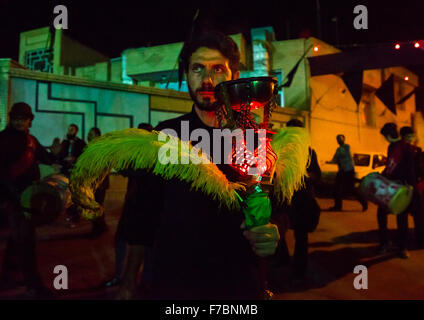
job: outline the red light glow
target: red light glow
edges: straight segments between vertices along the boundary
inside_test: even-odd
[[[421,45],[417,42],[415,42],[414,46],[415,48],[419,48],[420,46]]]
[[[409,79],[408,75],[407,77],[406,75],[404,78],[405,81],[408,81]]]
[[[398,44],[396,44],[395,47],[395,49],[400,49],[400,45]]]
[[[314,51],[317,52],[318,52],[319,49],[318,46],[314,46]]]
[[[256,110],[264,107],[265,104],[261,102],[257,101],[251,101],[249,106],[251,110]],[[232,105],[232,110],[239,111],[242,109],[240,104],[235,104],[237,105]]]

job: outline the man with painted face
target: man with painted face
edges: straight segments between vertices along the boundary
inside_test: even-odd
[[[37,269],[36,254],[35,249],[36,241],[34,221],[32,217],[25,212],[20,203],[21,193],[34,182],[40,179],[39,163],[52,164],[53,156],[48,153],[45,148],[41,146],[37,139],[29,133],[34,116],[29,105],[23,102],[13,104],[9,115],[10,121],[5,130],[0,132],[0,179],[0,214],[6,213],[8,220],[10,233],[7,244],[0,277],[0,287],[10,288],[17,285],[14,277],[17,271],[21,271],[29,294],[34,298],[43,297],[48,292],[44,287]]]
[[[161,299],[260,299],[264,297],[264,276],[260,272],[260,259],[274,254],[279,238],[278,227],[272,223],[247,230],[242,229],[244,218],[241,212],[232,212],[220,207],[218,203],[200,192],[190,190],[189,186],[176,179],[164,182],[160,177],[148,175],[140,179],[132,195],[127,195],[127,204],[132,206],[125,227],[127,240],[130,245],[128,261],[118,298],[127,299],[132,297],[139,267],[142,261],[145,246],[153,246],[152,269],[153,273],[151,298]],[[218,127],[218,120],[215,111],[217,107],[214,92],[215,86],[221,82],[239,78],[239,52],[237,46],[231,38],[220,33],[210,31],[194,35],[184,46],[180,56],[180,70],[185,72],[191,97],[194,103],[191,112],[178,118],[165,121],[159,124],[154,130],[173,129],[183,141],[181,126],[183,121],[188,122],[190,131],[201,128],[208,131],[212,138],[213,129]]]

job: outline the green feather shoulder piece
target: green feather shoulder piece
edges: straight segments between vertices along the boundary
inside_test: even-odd
[[[190,143],[182,141],[175,137],[166,135],[162,132],[151,132],[140,129],[127,129],[106,134],[96,139],[89,144],[79,158],[72,172],[70,184],[74,202],[78,205],[81,214],[88,219],[93,219],[102,215],[103,208],[94,200],[94,191],[112,170],[119,172],[128,169],[146,169],[166,179],[177,178],[190,184],[192,189],[201,191],[231,209],[238,209],[239,205],[234,191],[245,188],[240,184],[230,182],[226,177],[204,154],[192,147]],[[173,154],[178,156],[177,163],[166,163],[167,154]],[[184,158],[199,164],[182,164],[180,160]],[[166,141],[159,141],[160,135]]]
[[[240,205],[235,191],[245,189],[243,184],[230,182],[215,164],[211,163],[208,157],[195,148],[188,142],[182,141],[175,137],[166,135],[162,132],[151,132],[140,129],[127,129],[106,134],[96,139],[89,144],[79,158],[72,172],[70,183],[73,200],[77,205],[82,215],[88,219],[94,219],[102,215],[103,209],[94,199],[94,192],[107,175],[113,170],[118,172],[130,169],[143,169],[150,170],[155,174],[167,179],[177,178],[190,184],[192,189],[201,191],[229,209],[239,209]],[[275,165],[274,194],[279,202],[290,201],[294,192],[303,185],[309,154],[309,136],[305,129],[292,127],[280,130],[273,138],[271,144],[274,151],[277,155],[277,160]],[[177,155],[177,161],[168,162],[171,154]],[[181,159],[191,159],[185,163],[181,163]]]
[[[297,127],[288,127],[280,130],[274,135],[271,144],[273,150],[277,156],[277,160],[275,166],[275,177],[273,182],[274,188],[274,194],[277,200],[281,203],[285,201],[290,203],[294,192],[302,187],[304,183],[304,180],[307,175],[306,169],[309,161],[309,156],[310,138],[306,129]]]

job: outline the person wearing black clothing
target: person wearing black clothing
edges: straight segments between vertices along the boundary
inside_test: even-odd
[[[383,126],[380,132],[390,144],[388,148],[388,152],[386,166],[382,174],[389,179],[398,181],[404,184],[408,184],[412,186],[416,186],[416,179],[414,154],[412,148],[404,141],[398,139],[397,126],[393,123],[388,123]],[[397,243],[398,241],[398,253],[401,258],[405,259],[409,258],[409,253],[407,249],[408,229],[408,209],[396,216],[398,232]],[[378,222],[380,243],[379,252],[383,254],[389,250],[390,244],[388,239],[387,220],[387,216],[388,212],[379,205],[377,212],[377,218]]]
[[[127,242],[125,239],[125,222],[131,208],[136,204],[131,202],[135,200],[134,194],[137,189],[137,181],[133,176],[137,176],[139,180],[143,180],[148,173],[145,171],[134,172],[129,170],[123,174],[128,177],[127,189],[123,208],[114,238],[115,260],[115,269],[114,276],[109,280],[105,282],[105,287],[112,287],[120,284],[123,274],[127,253]],[[151,282],[151,247],[146,247],[142,278],[142,284],[148,286]],[[140,123],[137,128],[152,131],[153,127],[147,123]]]
[[[84,141],[76,136],[78,132],[79,128],[76,124],[72,124],[68,126],[68,131],[65,139],[61,142],[61,150],[58,156],[57,156],[62,166],[62,173],[69,177],[70,173],[78,158],[81,154],[86,144]]]
[[[6,251],[2,267],[0,281],[5,287],[13,285],[15,271],[21,271],[29,294],[34,297],[42,297],[46,292],[37,268],[36,255],[36,240],[34,220],[20,205],[20,197],[22,192],[35,181],[40,179],[39,163],[48,164],[53,163],[53,158],[29,132],[34,116],[28,104],[21,102],[13,105],[9,114],[10,121],[6,129],[0,132],[0,174],[0,210],[7,215],[10,229],[10,235],[7,242]]]
[[[413,154],[414,162],[415,177],[409,178],[409,182],[413,183],[414,191],[413,198],[410,207],[406,210],[412,214],[414,220],[415,238],[416,246],[419,248],[424,248],[424,212],[419,187],[419,181],[424,178],[424,174],[421,161],[422,154],[422,150],[414,144],[416,138],[415,134],[413,130],[410,126],[405,126],[400,129],[400,133],[402,141],[409,147]]]
[[[309,147],[310,157],[310,161],[307,169],[308,177],[305,181],[305,186],[294,193],[291,204],[288,208],[290,223],[290,227],[294,230],[295,242],[295,248],[293,258],[293,270],[292,268],[293,283],[299,282],[304,282],[308,264],[308,233],[313,232],[316,228],[318,224],[321,210],[315,198],[314,187],[318,184],[321,177],[321,170],[318,163],[315,150]],[[288,263],[290,259],[289,253],[286,241],[282,238],[280,246],[275,257],[277,266]],[[286,127],[304,127],[303,123],[299,120],[293,119],[286,123]]]
[[[166,182],[158,176],[149,175],[144,179],[138,181],[138,188],[133,199],[135,203],[126,222],[126,235],[130,248],[127,267],[118,297],[126,300],[132,296],[138,269],[145,246],[153,246],[153,265],[152,297],[156,299],[263,299],[265,290],[265,279],[261,272],[262,258],[273,254],[279,240],[278,227],[271,223],[243,231],[242,226],[245,216],[240,212],[230,212],[199,191],[190,190],[189,185],[175,179]],[[193,38],[184,46],[180,62],[187,77],[190,94],[194,102],[192,112],[175,119],[165,121],[155,128],[156,130],[171,129],[183,140],[188,139],[181,134],[182,126],[189,125],[189,133],[196,129],[204,129],[212,136],[212,130],[218,127],[218,120],[215,113],[215,104],[214,87],[221,82],[237,78],[239,73],[239,54],[236,44],[227,36],[211,32]]]
[[[339,134],[336,138],[339,145],[330,163],[337,163],[338,167],[338,171],[336,177],[335,189],[334,198],[334,206],[329,209],[329,211],[342,211],[342,197],[344,193],[348,193],[353,194],[358,201],[362,206],[362,211],[366,211],[368,208],[368,203],[366,199],[356,190],[354,186],[355,182],[355,178],[354,163],[351,154],[349,145],[345,143],[345,135]]]
[[[142,208],[144,212],[132,210],[127,218],[125,229],[127,240],[130,245],[143,244],[148,247],[153,245],[153,297],[162,299],[175,298],[182,299],[209,298],[230,299],[258,299],[264,296],[263,278],[259,278],[259,258],[255,256],[248,242],[243,236],[240,226],[244,219],[241,214],[218,208],[218,204],[199,192],[190,191],[189,186],[177,180],[163,182],[161,178],[148,174],[137,182],[139,186],[131,200],[133,203],[132,208]],[[155,130],[172,129],[179,133],[181,129],[181,122],[188,121],[191,131],[200,128],[208,130],[212,136],[212,127],[205,126],[193,108],[192,112],[182,117],[161,123]]]
[[[416,244],[418,248],[424,248],[424,153],[421,148],[415,147],[416,160],[417,174],[416,197],[415,208],[415,213],[418,213],[414,217],[415,232],[416,238]]]

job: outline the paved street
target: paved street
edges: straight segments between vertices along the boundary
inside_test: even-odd
[[[344,212],[322,212],[320,223],[316,231],[310,235],[310,247],[309,288],[305,291],[298,291],[288,288],[281,293],[276,293],[275,298],[280,299],[424,299],[424,280],[423,276],[424,264],[424,250],[414,250],[413,218],[409,216],[410,252],[410,259],[406,260],[397,257],[395,251],[384,255],[377,255],[378,240],[376,214],[377,207],[370,203],[368,212],[361,212],[361,206],[357,201],[344,200]],[[353,285],[354,278],[358,275],[353,272],[355,265],[365,265],[368,270],[368,290],[356,290]],[[395,241],[396,233],[396,218],[391,215],[388,222],[391,238]],[[319,199],[320,206],[324,209],[332,206],[332,200],[326,199]],[[279,281],[283,283],[287,282],[287,269],[279,273]],[[293,233],[290,232],[285,236],[293,249]]]
[[[322,212],[320,224],[315,232],[310,235],[310,264],[307,288],[295,288],[287,285],[289,269],[287,266],[271,272],[274,285],[280,288],[280,292],[275,291],[274,298],[279,299],[424,299],[424,250],[414,250],[412,240],[410,246],[410,260],[403,260],[390,253],[382,257],[376,254],[377,242],[376,206],[371,203],[367,212],[360,212],[361,206],[356,201],[344,200],[344,212]],[[58,299],[113,299],[117,288],[105,289],[100,285],[112,276],[114,267],[113,237],[119,217],[125,190],[125,181],[119,177],[108,192],[106,202],[107,211],[106,218],[109,230],[96,240],[87,239],[85,235],[90,231],[91,225],[86,221],[81,221],[75,229],[68,229],[63,216],[54,225],[42,227],[38,231],[38,253],[40,269],[45,284],[58,295]],[[69,275],[69,290],[57,291],[53,289],[53,281],[56,275],[52,271],[56,265],[66,265]],[[355,275],[353,271],[354,267],[361,264],[368,268],[368,290],[356,290],[353,285]],[[26,299],[24,287],[0,291],[0,299]],[[0,261],[3,257],[7,233],[3,229],[0,233]],[[320,206],[324,209],[333,205],[330,199],[319,199]],[[291,252],[293,252],[293,235],[290,230],[286,235]],[[395,229],[395,219],[392,215],[389,220],[389,228]],[[413,221],[410,217],[410,237],[413,241]],[[396,232],[392,232],[393,239]]]

